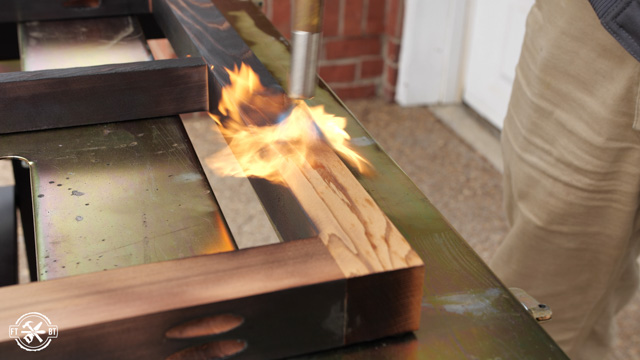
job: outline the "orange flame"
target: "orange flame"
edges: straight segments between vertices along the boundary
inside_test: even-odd
[[[303,102],[297,102],[294,107],[287,97],[263,86],[257,74],[248,66],[243,64],[240,69],[226,70],[230,78],[230,85],[223,88],[218,110],[223,116],[209,115],[215,120],[233,152],[220,152],[207,159],[207,164],[219,174],[225,176],[260,177],[276,183],[283,183],[283,177],[287,177],[287,168],[292,165],[301,165],[312,160],[311,148],[323,138],[348,162],[364,171],[368,162],[350,147],[350,137],[345,130],[347,119],[324,112],[324,106],[309,107]],[[239,162],[242,172],[237,168]],[[279,119],[278,123],[272,124]]]

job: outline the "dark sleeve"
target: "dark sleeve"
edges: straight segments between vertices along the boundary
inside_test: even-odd
[[[592,6],[600,19],[602,24],[630,54],[640,61],[640,0],[589,0]]]

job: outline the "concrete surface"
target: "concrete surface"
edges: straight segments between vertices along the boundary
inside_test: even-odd
[[[492,125],[480,118],[481,117],[465,106],[461,105],[437,105],[429,108],[433,115],[448,126],[457,135],[478,152],[497,170],[501,173],[503,172],[503,163],[501,146],[498,140],[500,135],[499,130],[495,129],[492,131],[486,127],[492,127]]]

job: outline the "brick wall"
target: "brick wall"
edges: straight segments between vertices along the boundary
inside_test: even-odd
[[[320,58],[319,74],[342,99],[363,98],[377,96],[383,96],[388,100],[392,101],[395,95],[399,52],[401,39],[404,0],[324,0],[323,42]],[[290,38],[292,0],[264,0],[262,7],[263,11],[285,37]]]

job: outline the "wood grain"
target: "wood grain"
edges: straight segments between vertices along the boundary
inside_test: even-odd
[[[8,133],[66,127],[172,115],[189,112],[208,110],[207,78],[205,65],[200,58],[189,58],[85,67],[0,74],[0,96],[3,100],[0,104],[0,133]]]
[[[293,174],[285,180],[319,230],[319,235],[346,276],[351,277],[411,267],[420,267],[423,263],[402,236],[335,154],[326,146],[318,145],[313,148],[314,160],[298,168],[294,165],[289,166],[287,173]]]
[[[65,19],[113,16],[124,15],[150,13],[151,11],[148,0],[102,0],[98,1],[94,0],[4,0],[0,2],[0,22],[16,22],[38,20]]]
[[[240,339],[249,345],[239,358],[274,358],[343,345],[344,339],[346,282],[324,245],[317,239],[303,240],[227,253],[176,260],[23,285],[0,288],[0,324],[14,324],[22,314],[36,310],[48,316],[52,323],[59,327],[59,336],[46,351],[30,354],[37,358],[56,359],[81,359],[92,358],[119,359],[164,358],[182,349],[222,339]],[[232,314],[245,319],[243,323],[225,333],[223,338],[214,335],[167,339],[164,332],[190,321],[222,314]],[[8,330],[0,333],[0,352],[3,358],[21,358],[24,353],[9,336]]]

